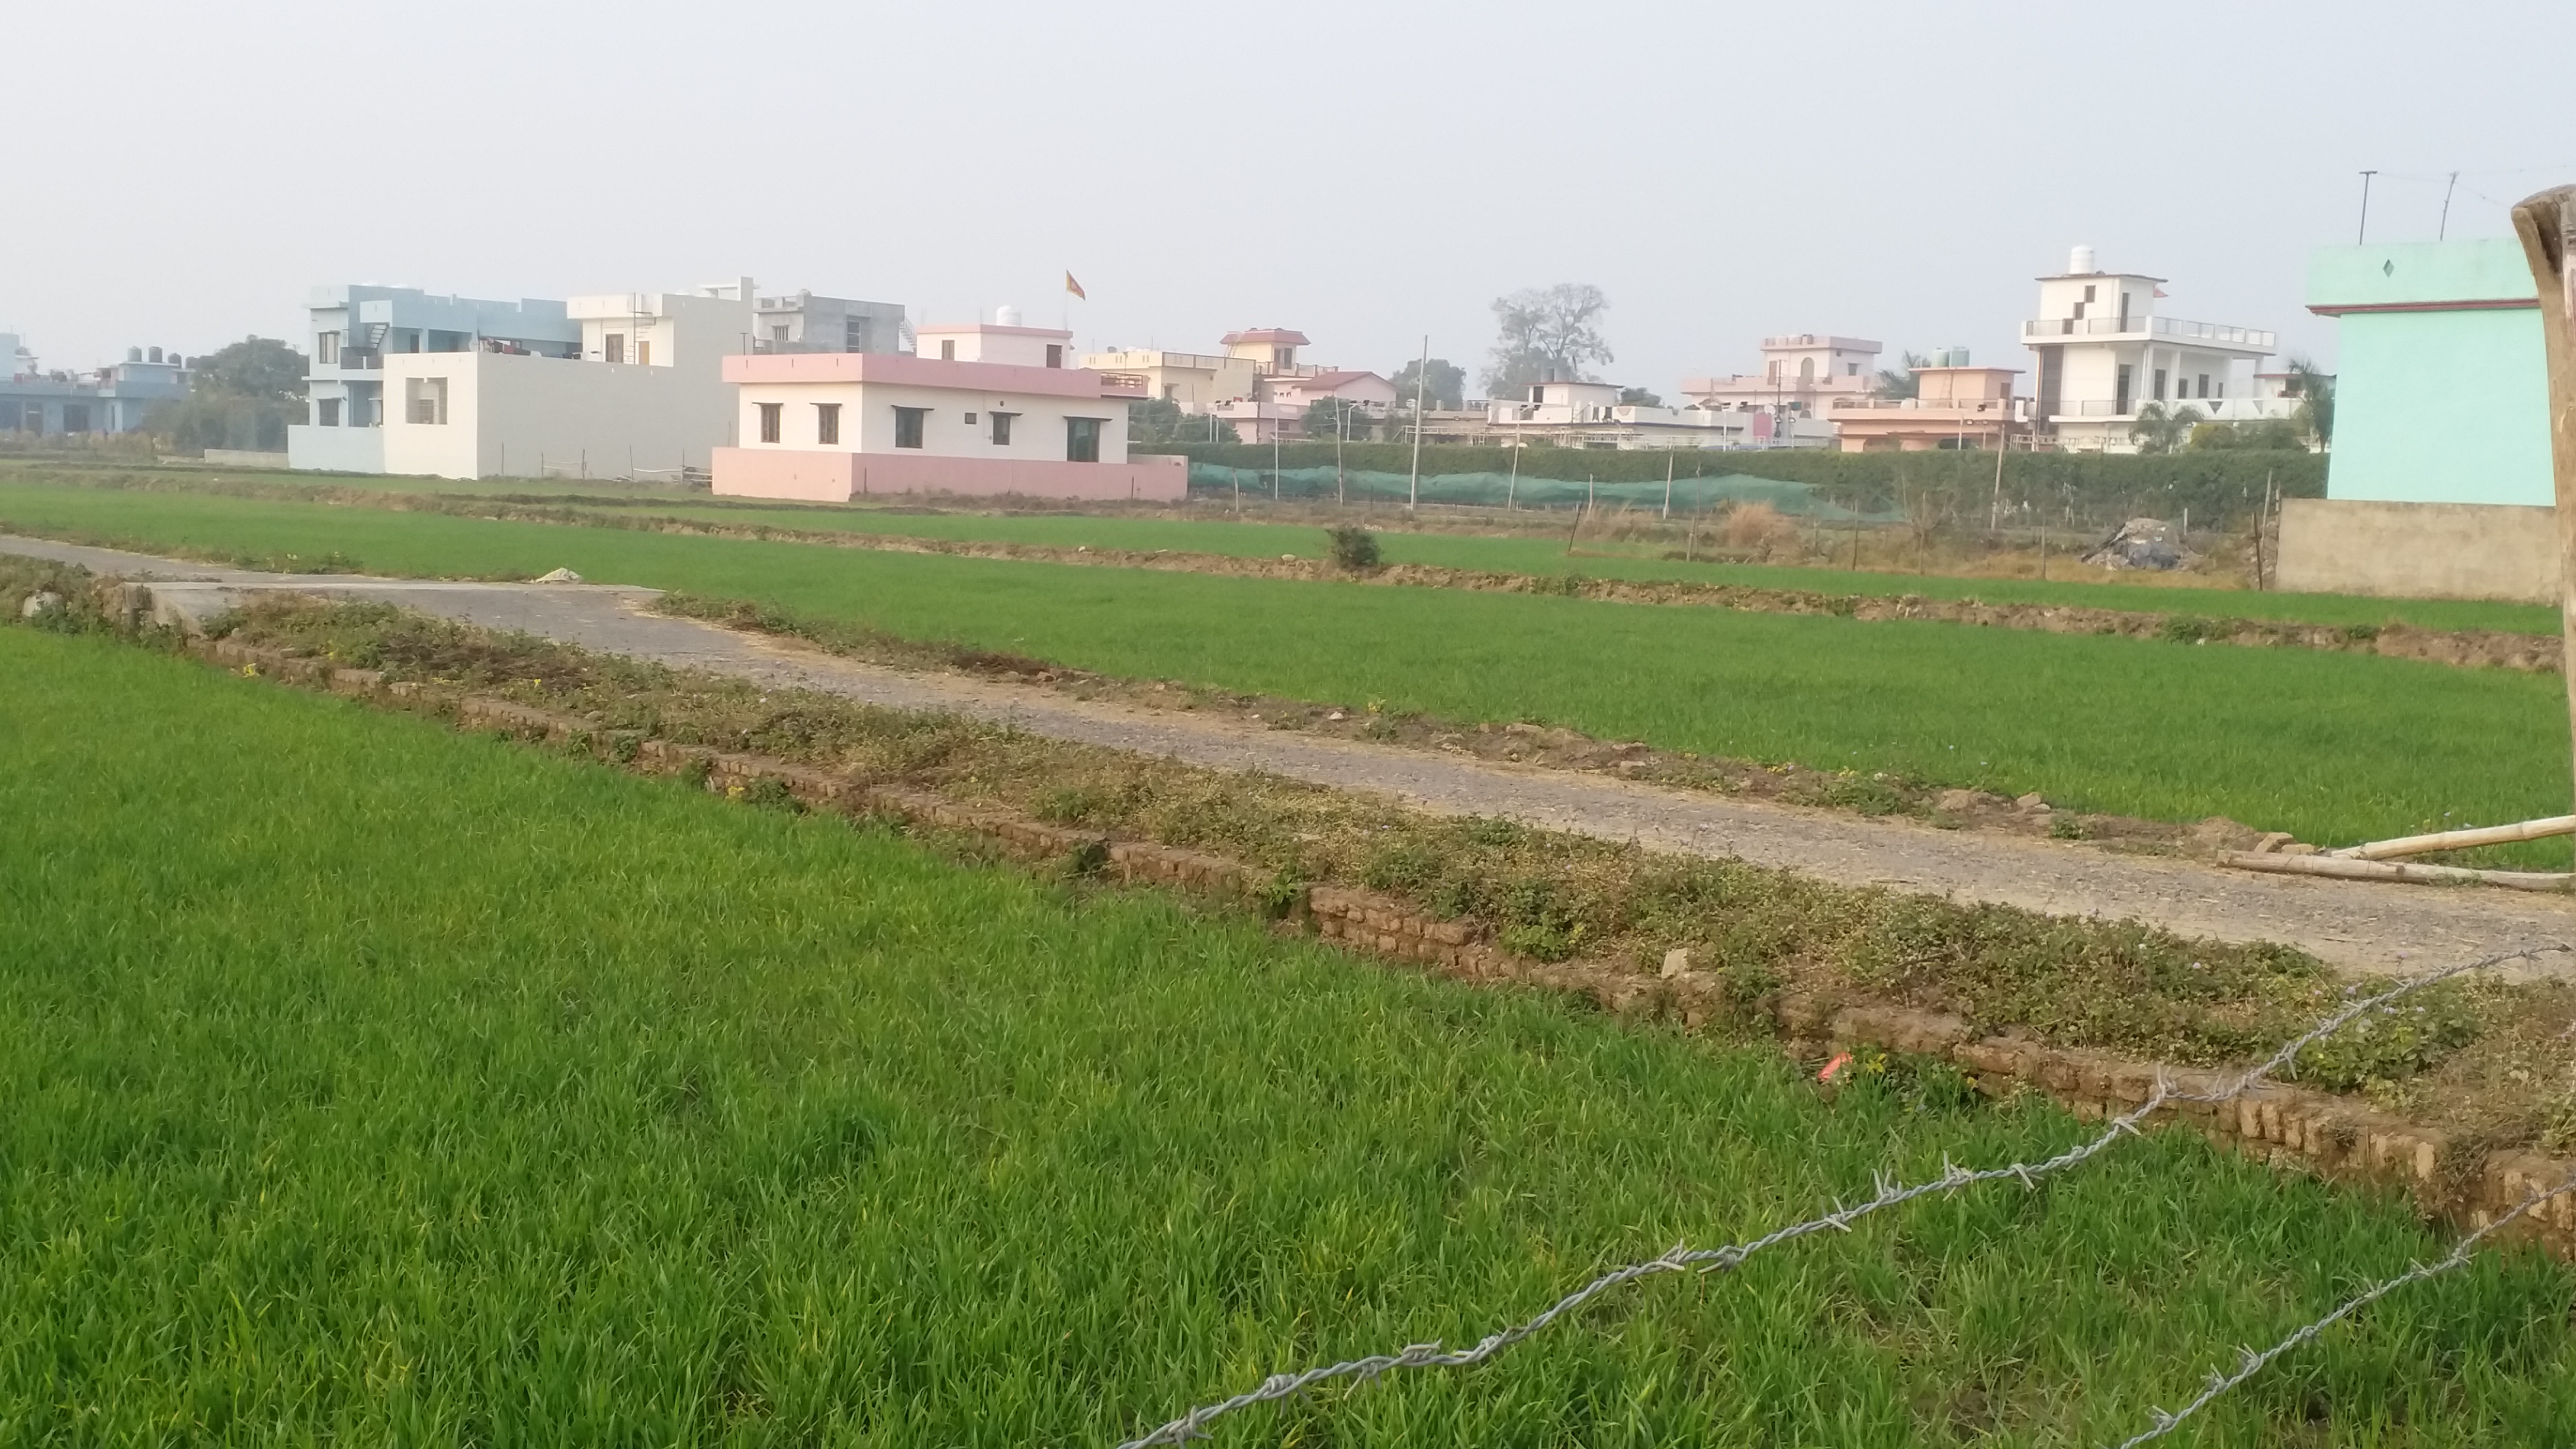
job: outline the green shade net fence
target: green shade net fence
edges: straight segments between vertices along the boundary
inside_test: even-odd
[[[1661,511],[1668,495],[1666,481],[1591,482],[1481,471],[1424,475],[1419,481],[1419,500],[1424,503],[1491,507],[1564,508],[1585,506]],[[1248,468],[1194,461],[1190,468],[1190,491],[1200,497],[1251,496],[1301,500],[1406,501],[1412,492],[1409,474],[1334,467]],[[1746,503],[1766,503],[1784,514],[1824,521],[1898,521],[1904,516],[1899,512],[1861,513],[1833,502],[1808,484],[1729,473],[1675,477],[1669,484],[1670,505],[1675,512],[1707,513]]]

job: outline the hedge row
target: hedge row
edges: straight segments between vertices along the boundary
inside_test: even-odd
[[[1694,451],[1675,453],[1531,447],[1520,451],[1519,476],[1578,484],[1586,482],[1661,482],[1669,460],[1683,477],[1735,474],[1810,485],[1840,506],[1867,512],[1944,513],[1984,518],[1995,488],[1995,455],[1990,452],[1845,453],[1819,450]],[[2002,495],[2024,518],[2041,511],[2054,518],[2175,517],[2188,507],[2197,519],[2219,521],[2249,514],[2269,481],[2283,497],[2323,497],[2327,457],[2298,451],[2211,451],[2155,455],[2076,453],[2009,453],[2004,458]],[[1511,465],[1507,449],[1467,445],[1425,445],[1420,460],[1423,475],[1503,472]],[[1265,475],[1275,462],[1268,444],[1140,445],[1140,451],[1182,453],[1198,461]],[[1408,473],[1412,455],[1410,445],[1390,443],[1349,444],[1342,457],[1348,469]],[[1276,466],[1293,469],[1335,466],[1332,444],[1291,442],[1278,449]]]

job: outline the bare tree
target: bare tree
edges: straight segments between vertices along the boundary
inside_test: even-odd
[[[1497,318],[1498,336],[1482,378],[1489,395],[1503,398],[1523,391],[1532,383],[1553,380],[1584,380],[1586,364],[1612,361],[1614,356],[1598,326],[1610,303],[1596,285],[1565,283],[1542,289],[1527,289],[1496,300],[1491,304]]]

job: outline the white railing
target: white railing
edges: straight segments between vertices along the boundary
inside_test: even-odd
[[[2024,322],[2023,334],[2027,338],[2070,336],[2155,336],[2269,350],[2277,345],[2276,333],[2266,330],[2205,323],[2167,317],[2140,316],[2112,317],[2037,319]]]

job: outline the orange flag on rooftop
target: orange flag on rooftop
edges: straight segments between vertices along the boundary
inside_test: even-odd
[[[1067,292],[1078,298],[1087,299],[1087,294],[1071,273],[1067,271],[1065,275],[1065,288]]]

